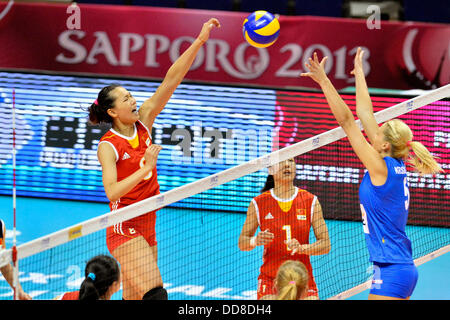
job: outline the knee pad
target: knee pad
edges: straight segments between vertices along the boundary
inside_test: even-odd
[[[168,300],[168,295],[166,289],[165,289],[162,287],[157,287],[150,290],[146,293],[144,295],[142,299],[143,300]]]

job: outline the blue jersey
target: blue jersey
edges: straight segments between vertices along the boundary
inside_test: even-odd
[[[412,263],[412,253],[411,242],[407,236],[405,230],[408,216],[409,198],[409,192],[405,165],[402,160],[389,157],[385,157],[388,173],[387,179],[383,186],[373,186],[368,172],[365,173],[359,189],[359,194],[363,225],[366,241],[370,257],[370,261],[384,263]]]

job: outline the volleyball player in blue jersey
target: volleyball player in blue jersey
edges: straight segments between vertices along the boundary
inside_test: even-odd
[[[408,238],[405,231],[408,216],[409,198],[409,193],[405,161],[409,161],[420,174],[434,174],[442,170],[428,150],[419,142],[413,140],[413,135],[410,129],[403,121],[396,119],[388,121],[379,127],[374,117],[372,105],[364,75],[362,59],[364,52],[358,47],[353,73],[355,77],[356,89],[356,104],[357,114],[370,141],[370,145],[366,140],[355,120],[351,111],[339,95],[326,74],[324,68],[327,56],[319,62],[316,52],[305,65],[309,72],[301,74],[312,79],[319,84],[336,119],[345,132],[354,151],[367,170],[360,185],[359,194],[363,225],[365,236],[370,258],[374,266],[374,277],[369,296],[369,300],[388,299],[409,299],[417,283],[418,273],[413,261],[411,242]]]

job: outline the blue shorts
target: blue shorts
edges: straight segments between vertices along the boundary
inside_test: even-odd
[[[374,262],[373,268],[374,274],[370,294],[406,299],[406,298],[410,297],[414,290],[418,279],[418,272],[416,267],[413,263],[411,264],[383,263]]]

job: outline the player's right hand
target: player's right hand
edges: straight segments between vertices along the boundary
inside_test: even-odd
[[[152,144],[146,149],[144,157],[145,160],[145,164],[144,165],[148,168],[152,170],[156,165],[157,160],[160,150],[161,152],[162,146],[154,144]]]
[[[256,245],[264,245],[268,244],[272,242],[274,238],[274,234],[269,231],[269,229],[265,229],[267,230],[258,233],[256,239]]]
[[[201,31],[199,35],[198,34],[198,39],[203,43],[207,41],[209,39],[210,31],[215,27],[220,28],[220,23],[216,18],[212,18],[210,19],[204,23]]]
[[[318,57],[316,52],[314,52],[313,55],[313,59],[311,58],[308,59],[308,62],[305,62],[306,71],[307,70],[309,70],[309,72],[299,74],[303,77],[309,77],[313,80],[319,84],[320,84],[327,79],[328,79],[324,68],[328,58],[326,55],[319,63]]]

